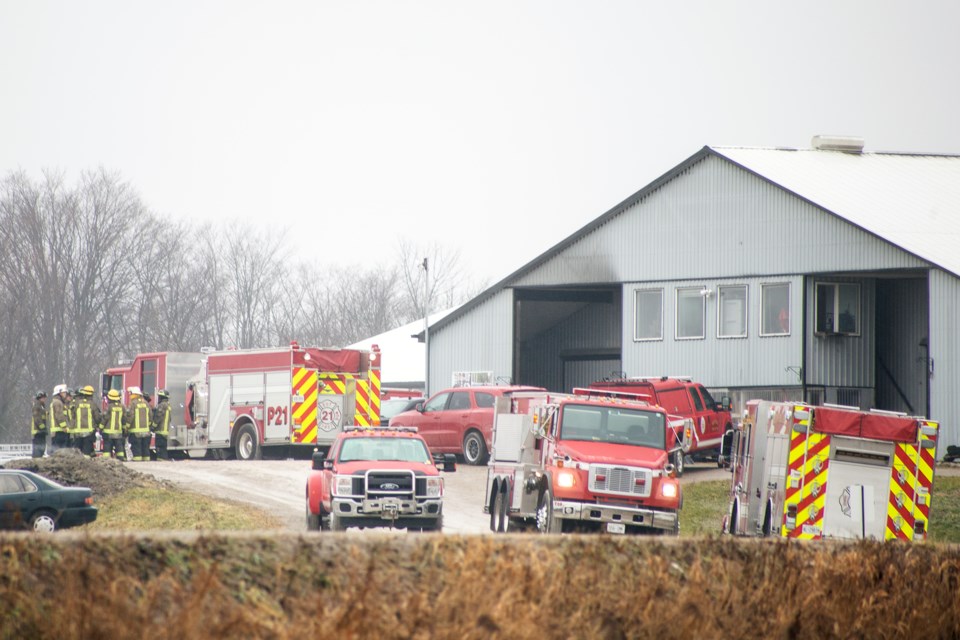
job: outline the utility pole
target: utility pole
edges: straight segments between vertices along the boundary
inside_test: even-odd
[[[430,376],[430,353],[429,330],[429,315],[430,311],[429,296],[430,295],[428,258],[425,257],[421,266],[424,272],[424,332],[425,344],[424,397],[429,397],[430,388],[429,384]]]

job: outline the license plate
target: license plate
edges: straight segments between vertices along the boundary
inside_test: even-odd
[[[606,524],[606,529],[608,533],[619,534],[624,534],[626,531],[626,525],[622,523],[610,522]]]

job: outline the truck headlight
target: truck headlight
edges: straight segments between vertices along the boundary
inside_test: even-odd
[[[333,489],[333,494],[340,496],[347,496],[352,495],[353,491],[352,490],[353,480],[352,476],[346,475],[337,475],[334,480]]]
[[[570,471],[561,471],[557,476],[557,486],[561,488],[570,488],[574,486],[575,482],[575,474]]]
[[[678,487],[676,483],[672,482],[663,482],[661,485],[661,493],[664,497],[673,498],[677,497],[678,491]]]
[[[439,477],[426,477],[426,496],[432,498],[438,497],[442,496],[443,490],[443,480]]]

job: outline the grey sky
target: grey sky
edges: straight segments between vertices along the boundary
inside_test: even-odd
[[[374,264],[392,256],[398,236],[442,241],[459,250],[473,279],[498,280],[706,145],[807,147],[815,133],[865,136],[867,150],[960,153],[959,2],[953,2],[495,2],[51,2],[0,0],[0,172],[23,168],[36,178],[43,167],[62,169],[72,181],[81,170],[105,165],[132,183],[152,210],[177,219],[236,220],[289,227],[295,255],[322,264]]]

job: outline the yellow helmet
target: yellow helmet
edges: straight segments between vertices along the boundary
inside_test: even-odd
[[[94,389],[92,385],[86,385],[79,389],[79,394],[86,396],[92,396],[94,392]]]
[[[119,401],[121,397],[119,392],[115,389],[111,389],[107,394],[108,400],[113,401]]]

